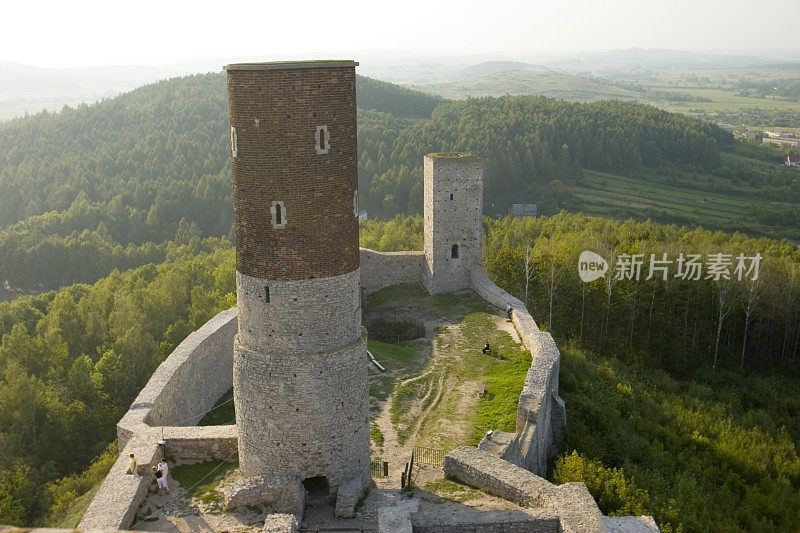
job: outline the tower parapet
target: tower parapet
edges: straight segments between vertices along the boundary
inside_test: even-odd
[[[481,159],[464,153],[437,153],[424,156],[424,250],[426,261],[424,283],[429,293],[434,294],[470,289],[470,270],[482,265],[483,164]]]
[[[228,65],[227,70],[237,267],[238,334],[234,346],[234,397],[239,435],[239,466],[247,477],[277,477],[286,485],[305,482],[307,489],[328,491],[332,497],[340,486],[355,478],[365,485],[370,478],[366,335],[361,325],[358,231],[355,61],[312,61]]]

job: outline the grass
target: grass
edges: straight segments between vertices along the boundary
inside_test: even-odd
[[[398,285],[387,288],[372,294],[364,307],[364,313],[369,313],[380,307],[395,306],[415,307],[421,309],[434,311],[443,316],[456,315],[465,311],[469,311],[477,305],[482,309],[491,308],[476,296],[465,301],[462,295],[452,294],[444,294],[431,296],[422,285],[415,284],[413,285]]]
[[[170,474],[179,484],[187,490],[188,495],[192,498],[197,498],[206,503],[218,502],[220,497],[216,489],[220,480],[232,471],[238,468],[238,462],[227,462],[220,460],[176,466],[171,469]]]
[[[457,481],[446,479],[438,479],[425,484],[424,489],[438,496],[454,501],[462,503],[467,501],[481,498],[486,496],[485,493],[478,489]]]
[[[430,296],[422,287],[393,287],[376,293],[367,304],[369,311],[383,310],[387,307],[398,307],[432,317],[444,324],[432,339],[437,355],[435,362],[424,356],[431,351],[430,340],[419,340],[396,344],[370,341],[370,348],[381,363],[402,370],[403,378],[372,375],[372,396],[383,400],[391,393],[390,419],[395,427],[401,445],[414,436],[414,444],[445,449],[477,440],[489,428],[514,430],[517,402],[530,361],[530,354],[506,332],[498,328],[495,321],[501,311],[493,308],[472,293]],[[487,340],[493,349],[490,355],[481,354],[481,349]],[[480,400],[477,393],[481,385],[486,385],[486,394]]]
[[[232,424],[235,417],[235,409],[233,401],[233,390],[232,388],[227,392],[215,403],[214,407],[205,414],[198,424],[200,426],[227,425]]]
[[[426,364],[429,352],[426,348],[424,340],[406,341],[398,344],[388,343],[369,339],[368,348],[379,363],[386,368],[386,372],[372,371],[370,379],[370,397],[377,402],[383,402],[388,398],[394,386],[395,381],[419,372]]]
[[[88,491],[79,496],[72,502],[59,522],[54,526],[63,529],[72,529],[76,528],[82,519],[88,507],[102,484],[102,480]]]
[[[382,448],[385,441],[383,434],[375,422],[371,422],[370,427],[370,432],[371,440],[377,447]]]

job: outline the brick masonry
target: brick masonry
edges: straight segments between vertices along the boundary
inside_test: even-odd
[[[293,280],[335,276],[354,271],[358,266],[358,220],[354,208],[354,195],[358,187],[355,74],[355,62],[318,63],[314,65],[274,65],[260,70],[256,64],[245,70],[233,64],[227,67],[229,120],[236,133],[237,155],[231,159],[235,226],[238,271],[252,277],[273,280]],[[280,228],[272,227],[271,202],[284,201],[286,225]],[[327,126],[330,148],[326,154],[317,154],[317,126]]]

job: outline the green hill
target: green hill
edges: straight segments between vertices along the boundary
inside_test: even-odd
[[[607,99],[640,100],[641,94],[631,90],[620,88],[602,81],[584,78],[548,71],[522,70],[506,70],[459,81],[420,86],[420,90],[451,99],[462,99],[470,97],[513,95],[541,95],[565,100],[588,101]]]
[[[90,106],[67,108],[58,113],[44,112],[0,125],[0,281],[8,281],[12,287],[39,290],[82,282],[90,283],[116,268],[123,270],[162,260],[170,253],[165,241],[187,244],[195,238],[231,236],[232,218],[225,80],[224,74],[208,74],[166,80]],[[525,96],[448,101],[395,85],[359,77],[357,83],[359,106],[359,201],[372,217],[389,218],[401,213],[419,213],[422,205],[422,156],[433,151],[468,151],[486,159],[485,192],[486,213],[504,214],[509,202],[522,198],[540,203],[543,213],[579,207],[562,184],[580,179],[584,168],[629,175],[648,167],[692,166],[705,172],[719,166],[719,148],[732,142],[729,134],[707,123],[630,102],[610,101],[580,103]]]

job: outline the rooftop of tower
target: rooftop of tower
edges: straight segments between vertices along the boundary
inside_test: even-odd
[[[240,63],[230,64],[223,67],[224,70],[286,70],[316,68],[351,67],[359,66],[358,62],[351,60],[309,60],[307,61],[282,61],[255,63]]]
[[[479,159],[479,158],[470,153],[460,152],[442,152],[438,153],[434,153],[426,154],[426,158],[427,157],[439,159]]]

